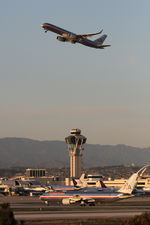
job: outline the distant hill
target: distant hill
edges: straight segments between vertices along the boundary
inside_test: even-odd
[[[40,141],[23,138],[2,138],[0,141],[0,168],[7,168],[19,166],[24,167],[38,167],[49,168],[60,167],[60,168],[69,166],[69,155],[66,143],[62,141]],[[135,165],[140,166],[150,163],[150,148],[139,148],[123,145],[117,145],[113,146],[109,145],[99,145],[87,144],[84,146],[83,159],[84,167],[110,166],[113,165],[126,165],[134,163]]]

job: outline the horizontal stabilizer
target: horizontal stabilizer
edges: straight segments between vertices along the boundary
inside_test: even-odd
[[[110,47],[112,45],[99,45],[99,48],[103,48],[102,49],[106,47]]]

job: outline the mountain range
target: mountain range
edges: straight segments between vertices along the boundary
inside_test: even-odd
[[[23,167],[53,168],[57,167],[60,168],[65,167],[69,167],[69,154],[66,142],[60,141],[41,141],[24,138],[0,138],[0,168]],[[137,166],[141,166],[150,163],[150,147],[146,148],[141,148],[124,145],[103,145],[85,144],[83,154],[83,168],[104,166],[123,165],[129,165],[133,164]]]

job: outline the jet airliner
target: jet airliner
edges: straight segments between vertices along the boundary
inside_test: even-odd
[[[91,187],[90,189],[86,189],[67,191],[53,191],[45,193],[39,197],[42,200],[48,205],[55,202],[60,203],[60,202],[64,205],[78,204],[81,205],[90,205],[90,206],[94,205],[99,202],[111,201],[115,201],[131,197],[135,196],[132,193],[137,183],[138,178],[141,176],[150,165],[146,165],[137,172],[133,174],[132,175],[124,185],[117,191],[107,192],[96,189],[91,190]]]
[[[76,34],[61,28],[52,24],[46,23],[41,24],[41,26],[46,31],[44,32],[51,31],[55,33],[60,35],[58,37],[57,35],[57,40],[64,42],[70,42],[74,44],[77,43],[79,43],[89,47],[103,49],[106,47],[108,47],[111,45],[104,45],[103,43],[105,40],[107,36],[106,34],[103,35],[97,39],[93,41],[89,39],[87,39],[87,37],[91,37],[102,33],[103,30],[99,31],[101,32],[86,34]]]

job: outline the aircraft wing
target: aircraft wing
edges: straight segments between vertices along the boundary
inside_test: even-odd
[[[95,203],[95,199],[91,198],[83,198],[82,200],[83,202],[88,204],[93,203]]]
[[[100,31],[100,32],[87,34],[80,34],[76,36],[79,38],[85,38],[89,37],[100,34],[101,33],[102,33],[103,30]]]
[[[74,203],[80,202],[80,204],[88,204],[95,203],[95,199],[91,198],[84,198],[80,196],[72,196],[74,197],[70,198],[71,202]]]
[[[44,23],[40,25],[46,30],[44,31],[48,31],[48,30],[61,35],[64,34],[71,34],[75,35],[79,38],[85,38],[90,37],[94,35],[98,35],[98,34],[102,33],[103,30],[99,31],[101,32],[86,34],[80,34],[78,35],[74,34],[71,32],[59,27],[52,24],[47,23]]]
[[[73,195],[70,199],[69,197],[70,201],[71,205],[73,203],[81,202],[82,199],[80,195]]]
[[[83,198],[79,195],[75,195],[70,198],[70,202],[71,204],[76,203],[80,203],[81,205],[86,204],[88,204],[95,203],[95,199],[91,198]]]

